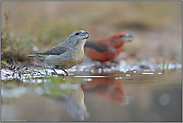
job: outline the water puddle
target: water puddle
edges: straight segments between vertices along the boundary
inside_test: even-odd
[[[53,71],[49,69],[25,68],[14,69],[4,68],[1,69],[1,87],[2,121],[59,121],[57,122],[66,121],[143,121],[181,121],[181,68],[181,64],[170,64],[166,69],[162,69],[162,65],[149,65],[146,69],[139,65],[134,65],[122,64],[111,68],[99,68],[95,69],[94,67],[85,65],[76,66],[68,70],[70,76],[64,76],[52,75]],[[57,70],[58,73],[63,74],[62,70]]]

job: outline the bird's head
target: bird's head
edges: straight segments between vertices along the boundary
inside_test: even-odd
[[[115,39],[124,40],[126,42],[131,42],[133,40],[133,36],[131,34],[127,33],[126,33],[121,32],[116,34],[112,37]]]
[[[68,43],[74,46],[79,45],[84,45],[86,43],[86,39],[89,38],[90,35],[89,34],[87,31],[86,31],[81,30],[77,31],[71,34],[67,39]]]
[[[134,37],[130,34],[121,32],[116,34],[111,37],[111,42],[114,47],[117,48],[124,46],[124,43],[127,42],[131,42],[133,38]]]

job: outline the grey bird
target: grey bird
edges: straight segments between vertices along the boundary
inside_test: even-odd
[[[86,39],[89,38],[89,33],[86,31],[80,30],[73,33],[63,42],[50,49],[46,50],[45,52],[37,53],[34,55],[26,55],[29,57],[36,57],[44,61],[45,65],[50,68],[57,74],[57,72],[53,69],[59,69],[63,70],[66,74],[67,76],[68,74],[68,72],[64,70],[70,68],[76,65],[80,62],[82,61],[84,54],[84,46],[86,42]]]

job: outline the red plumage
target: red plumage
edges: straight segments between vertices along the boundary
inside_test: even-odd
[[[93,60],[102,62],[107,61],[109,61],[115,59],[123,49],[125,42],[129,42],[133,39],[132,35],[125,33],[122,32],[118,33],[110,37],[106,38],[102,38],[91,41],[87,41],[85,45],[85,54]]]

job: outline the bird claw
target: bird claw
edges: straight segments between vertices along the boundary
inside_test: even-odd
[[[66,76],[63,74],[56,74],[59,76]]]
[[[53,75],[63,76],[67,76],[69,75],[60,74],[53,72],[50,73]]]

